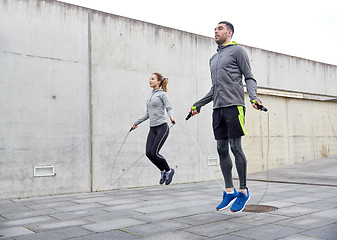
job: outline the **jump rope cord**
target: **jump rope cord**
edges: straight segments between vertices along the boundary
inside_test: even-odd
[[[129,130],[127,134],[124,139],[124,140],[121,145],[114,160],[111,170],[110,175],[110,185],[111,183],[113,170],[116,162],[121,151],[123,146],[124,146],[125,143],[131,131]]]
[[[262,201],[265,196],[266,195],[269,184],[269,156],[270,140],[270,121],[269,112],[267,112],[267,125],[268,139],[267,149],[266,160],[266,185],[264,193],[261,198],[257,203],[258,206],[261,201]],[[262,127],[261,128],[262,130]]]
[[[113,171],[114,167],[122,148],[124,145],[131,131],[129,131],[126,136],[117,154],[112,167],[111,169],[110,180],[110,185],[114,185],[122,178],[124,174],[128,172],[130,168],[139,162],[145,155],[145,153],[144,153],[138,158],[127,168],[126,169],[113,183],[111,182],[112,180]],[[174,123],[168,128],[170,129],[176,124]]]
[[[205,159],[200,148],[200,146],[197,140],[190,129],[189,125],[187,128],[189,133],[190,133],[191,137],[194,141],[198,150],[199,155],[201,159]],[[224,189],[224,184],[217,179],[216,178],[212,172],[210,171],[208,167],[207,168],[207,169],[210,174],[217,183],[221,188],[223,191]]]

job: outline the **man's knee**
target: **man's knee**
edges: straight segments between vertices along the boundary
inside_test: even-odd
[[[219,155],[228,154],[228,141],[226,140],[217,140],[217,150],[219,154]]]
[[[231,139],[229,140],[230,146],[230,148],[232,152],[234,155],[238,153],[240,153],[244,150],[242,150],[241,141],[238,139]]]

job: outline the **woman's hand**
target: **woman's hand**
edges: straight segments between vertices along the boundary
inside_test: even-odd
[[[176,122],[174,118],[172,118],[174,117],[170,118],[172,124],[176,124]]]

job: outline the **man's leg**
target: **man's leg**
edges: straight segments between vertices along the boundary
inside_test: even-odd
[[[230,139],[229,138],[230,147],[232,152],[235,157],[235,161],[236,167],[238,173],[240,185],[240,191],[244,192],[246,195],[246,180],[247,164],[245,155],[242,149],[241,141],[241,137],[236,138]]]
[[[240,183],[240,188],[239,192],[235,201],[230,208],[231,212],[241,212],[244,208],[249,199],[250,198],[248,189],[246,186],[246,178],[247,164],[245,156],[242,149],[241,142],[241,137],[239,137],[235,138],[229,139],[231,149],[235,157],[235,161]]]
[[[221,169],[225,182],[225,190],[223,194],[223,199],[222,201],[216,208],[217,211],[223,210],[231,206],[232,204],[235,200],[237,196],[237,193],[234,187],[232,179],[232,161],[229,154],[228,140],[217,140],[217,148],[220,160],[220,165]]]
[[[225,184],[225,188],[227,189],[231,189],[235,186],[233,186],[232,175],[232,161],[230,157],[229,152],[228,140],[217,140],[217,149],[220,161],[220,165],[222,173],[224,178]]]

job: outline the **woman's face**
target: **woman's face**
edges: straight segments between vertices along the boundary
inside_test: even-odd
[[[158,80],[157,75],[153,74],[152,74],[150,78],[150,87],[154,88],[155,89],[161,88],[160,87],[160,81]]]

